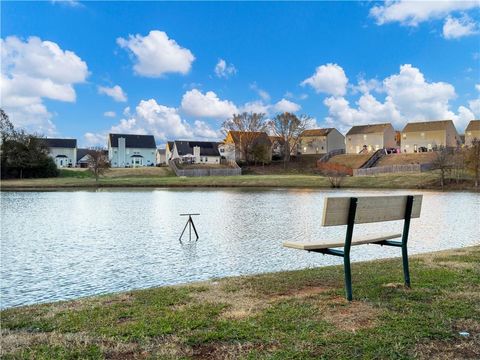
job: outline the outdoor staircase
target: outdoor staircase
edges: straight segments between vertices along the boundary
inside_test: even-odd
[[[343,154],[345,153],[345,149],[338,149],[330,151],[322,156],[318,161],[319,162],[328,162],[328,160],[334,156]]]
[[[379,160],[385,155],[386,155],[386,150],[382,148],[374,152],[372,156],[359,168],[362,169],[375,167]]]

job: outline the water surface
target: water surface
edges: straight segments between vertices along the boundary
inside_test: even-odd
[[[270,190],[224,189],[216,190],[162,189],[158,190],[117,190],[49,192],[1,192],[1,251],[0,284],[2,308],[154,286],[191,282],[218,277],[314,267],[342,263],[339,258],[285,248],[281,247],[282,241],[328,240],[344,238],[345,227],[322,228],[320,224],[325,196],[338,196],[424,193],[424,198],[421,218],[411,220],[410,254],[479,244],[480,194],[458,192],[443,193],[435,192],[342,190],[338,191],[312,190]],[[353,247],[351,253],[353,261],[399,256],[399,249],[369,245]],[[194,219],[200,236],[199,242],[179,244],[178,238],[187,219],[178,215],[187,211],[202,214]],[[401,232],[402,221],[379,224],[356,225],[355,235],[396,231]]]

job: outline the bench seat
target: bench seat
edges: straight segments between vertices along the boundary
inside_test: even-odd
[[[336,242],[284,242],[283,245],[285,247],[309,251],[314,250],[318,250],[322,249],[344,247],[346,241],[340,240]],[[401,233],[393,233],[391,234],[370,236],[366,238],[356,239],[352,239],[351,246],[358,245],[380,242],[386,240],[394,239],[403,237]]]

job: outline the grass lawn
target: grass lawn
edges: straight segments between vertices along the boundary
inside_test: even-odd
[[[1,355],[2,359],[158,359],[351,359],[355,358],[396,359],[476,359],[480,358],[480,246],[411,257],[412,290],[402,286],[401,259],[393,259],[352,264],[354,302],[344,301],[343,268],[338,266],[224,279],[181,286],[155,288],[57,303],[9,309],[0,313],[2,322]],[[463,337],[459,332],[467,332],[469,336]]]
[[[176,177],[168,168],[145,168],[141,169],[119,169],[111,170],[96,183],[94,178],[88,172],[80,170],[62,170],[62,175],[57,178],[13,180],[1,180],[1,190],[44,189],[112,187],[263,187],[306,188],[329,188],[331,185],[327,177],[316,175],[297,174],[287,175],[251,175],[229,176],[193,177]],[[356,177],[346,177],[342,183],[342,187],[349,188],[413,189],[439,189],[438,173],[434,171],[420,173],[387,174],[374,176]],[[459,184],[453,183],[449,185],[445,189],[473,190],[473,180],[462,180]]]

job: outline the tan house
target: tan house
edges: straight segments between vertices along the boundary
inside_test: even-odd
[[[473,120],[472,119],[465,130],[465,145],[467,146],[471,146],[472,144],[473,139],[477,139],[480,140],[480,120]]]
[[[353,126],[347,133],[345,137],[346,151],[347,154],[358,154],[362,152],[372,152],[384,148],[396,148],[396,133],[393,127],[390,123],[385,123],[383,124],[376,124]]]
[[[174,141],[167,141],[165,148],[165,160],[168,165],[168,161],[172,159],[172,155],[174,148]]]
[[[310,154],[324,154],[334,150],[338,150],[345,149],[345,138],[339,131],[334,128],[323,128],[321,129],[311,129],[303,131],[300,136],[298,147],[298,152],[305,155]]]
[[[269,155],[268,157],[270,162],[272,158],[272,144],[268,135],[264,132],[253,132],[233,131],[229,131],[223,143],[219,145],[220,155],[229,160],[232,160],[238,162],[247,162],[246,155],[251,153],[254,150],[255,146],[266,146],[268,149]]]
[[[411,153],[436,150],[443,147],[455,147],[461,142],[460,137],[454,125],[452,120],[445,120],[441,121],[411,122],[406,125],[402,131],[401,146],[402,152]]]

